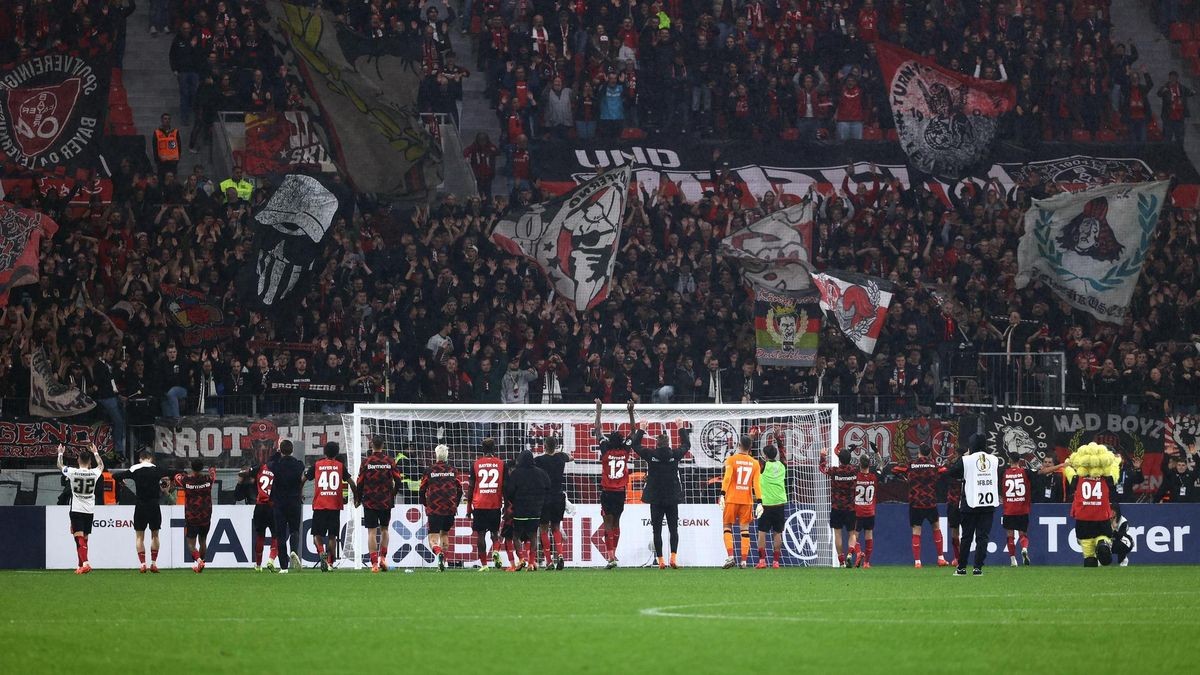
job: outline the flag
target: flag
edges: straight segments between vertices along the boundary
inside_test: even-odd
[[[112,64],[111,49],[103,45],[91,51],[63,48],[59,50],[38,52],[0,67],[0,160],[10,162],[30,171],[52,170],[59,167],[96,168],[107,107]]]
[[[255,309],[279,313],[290,305],[292,297],[305,294],[303,287],[326,240],[339,206],[339,199],[315,177],[297,174],[288,174],[264,206],[254,217],[254,253],[251,261],[243,266],[238,275],[238,292],[241,299]]]
[[[1121,323],[1125,317],[1145,259],[1150,249],[1161,209],[1167,197],[1168,181],[1130,184],[1111,184],[1073,193],[1061,193],[1047,199],[1035,200],[1025,216],[1025,230],[1018,247],[1017,288],[1023,288],[1033,281],[1041,282],[1072,306],[1107,322]]]
[[[864,353],[872,354],[886,318],[888,308],[893,296],[893,286],[889,281],[851,272],[832,272],[812,274],[812,279],[820,295],[819,305],[834,321],[836,326]]]
[[[287,3],[266,3],[278,36],[292,47],[287,57],[299,68],[315,105],[309,112],[318,117],[325,128],[337,162],[356,191],[394,199],[420,199],[442,181],[441,149],[421,123],[416,105],[416,93],[421,82],[420,41],[395,36],[373,39],[357,34],[329,12]]]
[[[36,283],[39,277],[39,250],[42,237],[52,237],[58,229],[57,223],[46,215],[30,210],[18,208],[5,202],[0,202],[0,307],[7,306],[11,289],[18,286]]]
[[[572,302],[578,311],[590,309],[604,300],[609,292],[632,170],[629,164],[590,179],[569,192],[544,203],[534,205],[511,214],[496,225],[492,235],[493,242],[511,254],[528,257],[539,265],[559,294]]]
[[[228,324],[224,313],[220,306],[210,301],[206,294],[172,285],[164,284],[161,288],[161,296],[168,320],[184,347],[204,346],[220,342],[232,336],[234,328]]]
[[[721,250],[725,255],[738,259],[742,267],[744,280],[756,287],[765,287],[781,292],[795,292],[811,288],[812,202],[806,201],[773,213],[731,234],[721,242]]]
[[[920,171],[940,177],[958,178],[986,158],[996,134],[1001,117],[1015,106],[1015,88],[1010,84],[973,78],[940,66],[934,61],[885,42],[876,42],[876,47],[880,66],[900,143],[911,164]]]
[[[33,351],[31,358],[31,368],[29,409],[31,415],[43,417],[67,417],[87,412],[95,408],[95,402],[77,388],[68,386],[59,381],[43,349],[39,347]]]
[[[282,112],[246,112],[245,117],[245,150],[243,160],[243,167],[246,173],[253,176],[263,176],[286,173],[301,168],[307,168],[326,173],[331,173],[337,170],[329,155],[323,136],[318,125],[311,121],[307,112],[303,110],[290,110]]]
[[[821,310],[812,294],[801,295],[781,292],[759,286],[755,289],[755,313],[756,359],[758,364],[766,366],[813,366],[818,349],[821,324]]]

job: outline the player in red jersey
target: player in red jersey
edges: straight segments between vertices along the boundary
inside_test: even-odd
[[[194,560],[193,571],[200,574],[205,566],[206,541],[210,526],[212,511],[212,493],[216,476],[216,468],[211,466],[206,473],[202,459],[194,459],[191,464],[191,473],[187,474],[182,473],[175,475],[174,484],[185,491],[185,534],[186,542]]]
[[[604,553],[608,562],[607,568],[612,569],[617,566],[616,552],[620,537],[620,520],[624,509],[629,477],[629,468],[632,460],[630,443],[627,443],[620,432],[614,431],[606,437],[602,434],[601,419],[602,401],[595,398],[595,417],[592,436],[599,442],[600,458],[601,511],[603,520],[603,531]],[[628,400],[627,405],[630,429],[635,429],[634,410],[634,401]],[[640,438],[641,430],[632,432]]]
[[[491,533],[492,545],[490,557],[496,568],[501,568],[500,554],[501,544],[500,539],[502,498],[505,469],[504,463],[496,454],[496,446],[494,438],[485,438],[481,445],[482,456],[476,459],[471,472],[468,489],[467,516],[472,519],[472,529],[476,536],[476,547],[481,570],[488,570],[488,556],[487,535]]]
[[[449,541],[449,533],[453,526],[458,505],[462,498],[463,492],[458,470],[448,463],[449,448],[444,444],[438,444],[434,451],[435,462],[428,468],[422,477],[418,493],[419,501],[426,509],[427,529],[431,548],[434,554],[439,571],[444,571],[446,562],[444,548]]]
[[[839,464],[833,467],[828,466],[826,452],[821,450],[819,467],[821,472],[830,477],[831,504],[830,525],[833,532],[833,539],[839,565],[846,565],[849,552],[855,548],[857,540],[855,511],[853,505],[854,485],[858,469],[852,464],[852,448],[840,450],[837,455]],[[848,566],[853,566],[854,562],[850,557]]]
[[[1007,539],[1007,549],[1010,556],[1010,566],[1017,567],[1016,545],[1019,541],[1022,562],[1027,566],[1031,564],[1028,549],[1028,537],[1033,483],[1031,472],[1018,464],[1019,455],[1010,452],[1010,461],[1002,476],[1001,495],[1003,502],[1002,525],[1006,531]]]
[[[328,442],[324,448],[324,458],[317,461],[308,468],[304,479],[315,483],[312,502],[312,534],[316,551],[318,555],[320,569],[325,572],[329,571],[334,563],[340,531],[340,512],[344,506],[343,485],[348,484],[353,492],[357,493],[357,485],[350,481],[350,476],[344,463],[338,459],[340,448],[337,442]]]
[[[873,551],[873,533],[875,521],[879,472],[877,467],[881,460],[873,444],[874,456],[865,454],[859,458],[859,468],[854,485],[854,505],[857,524],[857,529],[863,533],[863,545],[861,557],[857,556],[859,552],[856,547],[852,553],[858,560],[858,566],[866,569],[870,569],[870,561]]]
[[[254,472],[254,481],[256,493],[255,500],[255,507],[252,518],[252,526],[254,537],[254,570],[259,573],[262,569],[262,552],[266,542],[267,530],[271,531],[272,537],[266,566],[268,570],[272,570],[276,567],[274,562],[278,556],[277,546],[274,536],[274,518],[271,500],[271,491],[274,479],[273,474],[264,462]],[[243,470],[249,472],[250,468]]]
[[[895,474],[907,480],[909,489],[908,495],[910,523],[912,534],[912,546],[915,568],[921,568],[921,539],[923,523],[927,522],[931,525],[933,538],[937,553],[937,565],[941,568],[950,564],[943,556],[943,541],[937,507],[937,484],[941,475],[946,472],[946,468],[935,463],[932,456],[932,448],[927,444],[921,444],[916,461],[897,465],[892,469]]]
[[[355,497],[355,505],[364,507],[363,525],[367,530],[367,542],[373,572],[387,571],[387,549],[392,507],[401,482],[405,478],[384,450],[384,442],[382,436],[375,436],[372,440],[372,452],[363,459],[357,477],[358,492]]]

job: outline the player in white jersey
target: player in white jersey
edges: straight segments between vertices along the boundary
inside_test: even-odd
[[[70,484],[72,495],[70,511],[70,531],[75,540],[79,565],[75,574],[86,574],[92,570],[88,559],[88,538],[93,526],[96,487],[104,471],[104,465],[94,442],[90,447],[90,453],[80,451],[76,457],[77,467],[68,467],[64,465],[65,445],[58,445],[57,465]]]

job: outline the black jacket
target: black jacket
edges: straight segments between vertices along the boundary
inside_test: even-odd
[[[634,451],[648,464],[646,481],[641,500],[646,504],[665,505],[677,505],[683,501],[683,491],[679,476],[679,463],[688,452],[691,446],[690,437],[691,429],[679,429],[681,440],[681,448],[659,447],[649,449],[643,448],[641,443],[643,431],[639,430],[634,434],[632,441]]]
[[[160,468],[153,464],[143,464],[139,463],[126,470],[113,471],[112,476],[117,485],[126,480],[134,480],[137,504],[144,505],[159,505],[162,494],[161,480],[165,475]]]
[[[277,453],[268,461],[268,468],[274,473],[274,480],[271,491],[272,505],[283,506],[290,506],[299,505],[301,500],[303,478],[305,471],[305,465],[293,456],[287,456]]]
[[[550,490],[550,478],[544,471],[536,466],[531,451],[523,450],[518,457],[516,466],[511,470],[504,483],[504,492],[506,499],[512,503],[514,519],[540,518],[544,502]]]

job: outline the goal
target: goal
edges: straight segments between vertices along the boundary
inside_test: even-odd
[[[554,437],[574,460],[566,466],[565,486],[568,498],[577,508],[563,520],[563,556],[570,567],[603,566],[599,476],[599,451],[593,434],[595,407],[586,405],[484,405],[358,404],[343,420],[349,470],[356,477],[363,456],[369,454],[370,440],[379,435],[407,479],[397,498],[389,530],[389,565],[412,568],[433,565],[434,558],[426,537],[424,513],[417,500],[419,475],[432,463],[434,446],[445,443],[450,449],[450,463],[462,472],[464,484],[484,438],[494,438],[502,460],[514,459],[524,448],[541,455],[546,438]],[[772,404],[754,405],[644,405],[635,408],[636,421],[647,425],[644,447],[652,446],[657,435],[667,433],[674,448],[680,444],[679,426],[691,427],[691,448],[679,471],[686,498],[680,506],[680,563],[685,566],[720,566],[726,558],[718,500],[724,459],[734,451],[741,434],[753,436],[756,457],[767,443],[780,445],[787,468],[788,502],[780,563],[795,566],[832,566],[835,561],[829,527],[829,481],[819,470],[819,453],[834,450],[839,413],[835,405]],[[629,469],[630,477],[617,554],[622,566],[648,565],[654,560],[648,508],[640,499],[645,480],[646,463],[637,458]],[[477,566],[470,521],[461,505],[446,557],[450,565]],[[354,514],[347,525],[343,555],[354,566],[364,565],[367,557],[361,509],[350,507]],[[609,404],[602,409],[602,434],[615,430],[631,433],[625,405]],[[750,551],[757,552],[753,538]]]

